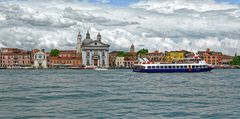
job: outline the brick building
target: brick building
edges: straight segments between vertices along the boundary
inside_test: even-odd
[[[217,65],[223,64],[221,62],[221,57],[224,55],[220,52],[211,51],[210,49],[205,50],[207,51],[198,51],[198,53],[200,57],[201,58],[205,60],[208,64]]]
[[[165,54],[161,52],[157,51],[153,52],[150,52],[142,56],[142,57],[146,58],[152,63],[164,63],[165,61]]]
[[[1,59],[2,67],[11,68],[29,67],[33,66],[32,65],[31,61],[32,63],[31,55],[32,55],[31,51],[24,50],[15,48],[2,48],[1,53]]]
[[[120,51],[113,51],[109,53],[109,66],[112,67],[116,67],[116,61],[117,55],[118,55]]]
[[[77,50],[61,50],[60,49],[59,54],[58,56],[51,56],[49,55],[50,53],[45,54],[49,57],[49,60],[48,61],[49,67],[58,67],[56,68],[63,67],[77,67],[81,65],[82,63],[82,58],[79,56],[77,56],[76,51]]]

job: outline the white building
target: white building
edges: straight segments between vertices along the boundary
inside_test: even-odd
[[[115,64],[116,62],[115,66],[118,67],[124,67],[124,57],[116,57]]]
[[[78,40],[77,53],[81,53],[82,57],[82,64],[88,66],[95,66],[108,68],[109,66],[109,49],[110,45],[106,44],[101,41],[101,36],[99,32],[96,40],[91,39],[90,33],[88,32],[87,31],[86,38],[82,41],[80,34],[79,36],[78,34]]]
[[[40,51],[39,51],[34,54],[34,68],[47,68],[47,57],[45,52],[44,51],[44,50]]]

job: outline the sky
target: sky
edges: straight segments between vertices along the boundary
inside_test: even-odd
[[[92,39],[95,39],[98,32],[102,34],[103,42],[111,45],[110,50],[128,50],[133,43],[137,49],[147,48],[151,51],[159,50],[160,51],[184,50],[194,51],[205,50],[209,48],[216,51],[220,51],[225,54],[234,55],[236,51],[240,55],[240,0],[151,0],[40,0],[0,0],[0,48],[7,47],[16,47],[30,50],[36,48],[49,50],[53,48],[64,49],[76,49],[77,33],[80,32],[84,38],[87,31],[90,31]]]

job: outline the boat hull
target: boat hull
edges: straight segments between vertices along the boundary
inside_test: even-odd
[[[182,73],[187,73],[202,72],[209,72],[214,68],[199,68],[195,69],[133,69],[133,72],[137,72],[148,73],[179,73],[177,72]]]

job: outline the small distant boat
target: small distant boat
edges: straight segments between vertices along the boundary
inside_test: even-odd
[[[96,69],[98,67],[94,66],[87,66],[83,67],[83,69]]]
[[[0,67],[0,69],[6,69],[6,67]]]
[[[71,67],[68,69],[78,69],[82,70],[86,69],[89,70],[93,70],[97,68],[96,66],[81,66],[77,67]]]
[[[105,71],[109,69],[103,68],[97,68],[94,70]]]

